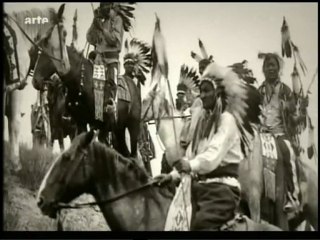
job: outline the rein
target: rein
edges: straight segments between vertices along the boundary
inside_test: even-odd
[[[63,229],[61,217],[61,210],[64,209],[79,209],[94,206],[101,204],[107,204],[113,202],[131,194],[153,185],[159,182],[159,180],[156,180],[152,179],[143,185],[125,192],[117,195],[105,200],[100,201],[96,201],[84,203],[81,203],[67,204],[59,202],[55,205],[56,210],[57,208],[58,217],[57,230],[59,231],[63,231]],[[80,165],[81,162],[85,162],[86,159],[88,154],[87,151],[83,151],[83,155],[74,169],[73,169],[72,173],[76,171]],[[70,174],[70,176],[67,180],[66,182],[68,183],[73,175],[74,174]],[[85,168],[85,164],[84,167]],[[84,170],[85,173],[85,169]]]
[[[85,203],[66,204],[62,203],[58,203],[57,206],[59,210],[62,209],[79,209],[83,208],[97,205],[101,204],[105,204],[113,202],[126,196],[141,190],[147,187],[151,186],[159,181],[160,180],[151,180],[145,184],[136,188],[130,190],[124,193],[119,194],[108,199],[101,201],[96,201]]]

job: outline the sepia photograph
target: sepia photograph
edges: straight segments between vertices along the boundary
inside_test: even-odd
[[[3,177],[3,231],[268,231],[318,231],[318,3],[288,2],[279,3],[221,2],[64,2],[3,2]]]

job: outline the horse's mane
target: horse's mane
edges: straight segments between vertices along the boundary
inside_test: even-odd
[[[119,153],[115,150],[106,146],[105,144],[98,142],[93,142],[92,145],[92,150],[97,154],[100,156],[107,156],[107,158],[109,163],[113,162],[117,160],[118,162],[122,163],[126,170],[126,172],[133,172],[136,177],[136,179],[140,180],[142,182],[146,182],[149,180],[149,176],[146,171],[146,170],[142,168],[137,164],[136,160],[126,158]],[[116,170],[110,173],[116,174]],[[122,180],[126,180],[128,179],[124,179]]]
[[[23,29],[30,38],[34,40],[42,38],[52,26],[52,25],[58,21],[58,16],[56,10],[53,8],[47,8],[43,10],[36,8],[31,8],[33,9],[16,12],[13,12],[9,15],[12,17],[16,20],[20,27],[24,28]],[[42,24],[26,24],[25,21],[26,18],[36,18],[39,16],[48,18],[49,22],[50,23]],[[22,34],[23,38],[26,42],[26,37]]]

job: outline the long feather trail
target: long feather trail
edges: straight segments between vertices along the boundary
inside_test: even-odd
[[[285,57],[283,56],[290,58],[292,57],[292,53],[290,37],[289,27],[286,21],[285,16],[283,19],[283,23],[281,29],[281,36],[282,42],[281,46],[282,50],[282,56]]]
[[[152,84],[155,79],[159,79],[158,78],[154,78],[155,75],[159,75],[158,70],[167,80],[168,76],[168,66],[167,55],[165,49],[165,41],[163,36],[161,32],[160,24],[160,20],[156,14],[156,20],[154,33],[153,37],[152,54],[151,52],[152,58]]]
[[[296,57],[301,68],[304,74],[305,75],[306,75],[307,69],[307,68],[302,58],[299,50],[297,46],[291,41],[291,44],[293,48],[293,52]]]

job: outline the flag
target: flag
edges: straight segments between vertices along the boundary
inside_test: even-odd
[[[151,53],[152,61],[152,77],[151,84],[155,82],[160,83],[161,76],[164,76],[167,80],[168,76],[168,64],[166,51],[165,46],[165,41],[163,36],[161,32],[160,24],[160,20],[156,14],[156,20],[154,33]]]
[[[176,192],[169,209],[166,220],[165,227],[164,231],[190,231],[190,224],[192,215],[191,192],[191,175],[183,175],[179,186]]]

